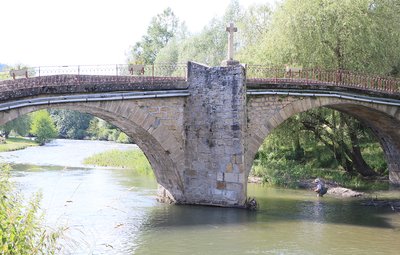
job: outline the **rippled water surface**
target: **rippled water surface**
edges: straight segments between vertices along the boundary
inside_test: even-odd
[[[250,212],[244,210],[195,206],[179,206],[160,204],[155,201],[157,184],[153,179],[137,175],[128,169],[106,169],[82,168],[80,161],[87,154],[113,148],[120,145],[98,142],[57,140],[53,145],[12,153],[0,153],[1,160],[15,162],[14,180],[27,196],[39,190],[43,193],[42,207],[47,211],[46,224],[51,227],[62,226],[66,227],[63,254],[400,254],[400,214],[394,212],[389,208],[376,208],[361,206],[358,200],[346,200],[329,197],[319,199],[312,193],[307,191],[266,188],[258,185],[249,185],[248,189],[249,195],[255,196],[261,205],[260,211]],[[399,191],[376,194],[380,196],[400,197]],[[56,148],[54,152],[49,147]]]

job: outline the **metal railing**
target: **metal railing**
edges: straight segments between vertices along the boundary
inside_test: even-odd
[[[246,65],[247,84],[254,85],[266,83],[281,84],[320,85],[325,85],[347,87],[353,87],[361,89],[380,91],[393,94],[400,93],[400,79],[360,73],[344,70],[325,70],[317,68],[310,69],[283,67],[274,67],[259,65]],[[181,80],[187,78],[187,64],[180,64],[160,63],[162,64],[146,65],[119,64],[113,65],[79,65],[57,66],[50,66],[27,68],[23,76],[34,77],[39,77],[53,75],[96,75],[119,76],[150,77],[164,79],[174,79]],[[14,79],[8,72],[0,73],[0,79]]]
[[[273,67],[269,67],[258,65],[246,65],[246,72],[248,84],[260,84],[264,83],[285,84],[316,85],[331,85],[345,87],[353,87],[368,90],[382,91],[390,93],[400,93],[400,79],[392,77],[386,77],[355,72],[344,70],[325,70],[316,68],[314,69],[290,68],[286,67],[279,68]]]
[[[55,66],[45,66],[26,68],[28,78],[35,77],[40,77],[54,75],[95,75],[118,76],[132,76],[155,77],[186,78],[187,64],[164,64],[144,65],[122,64],[117,64],[111,65],[77,65]],[[20,77],[12,77],[9,72],[0,73],[0,79],[6,80],[16,78]]]

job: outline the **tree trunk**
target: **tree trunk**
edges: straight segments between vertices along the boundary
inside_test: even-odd
[[[366,177],[377,176],[378,174],[367,164],[362,156],[360,149],[358,146],[354,147],[353,145],[352,150],[352,159],[355,170],[363,176]]]

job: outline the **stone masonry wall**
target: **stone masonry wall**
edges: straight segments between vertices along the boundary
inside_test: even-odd
[[[0,81],[0,101],[6,101],[24,98],[47,95],[56,95],[80,93],[96,93],[122,91],[144,91],[167,90],[178,90],[187,88],[187,84],[184,78],[176,77],[159,77],[137,76],[82,75],[54,75],[50,76],[36,77],[25,79],[8,80]]]
[[[190,96],[187,100],[185,115],[185,122],[186,144],[185,150],[186,160],[186,168],[184,173],[185,195],[188,203],[239,207],[243,206],[246,198],[246,181],[244,167],[244,141],[246,126],[245,101],[246,103],[244,68],[239,65],[227,67],[214,67],[210,68],[193,63],[189,63],[188,70],[188,79]]]

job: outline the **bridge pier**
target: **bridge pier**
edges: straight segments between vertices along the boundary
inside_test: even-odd
[[[246,126],[246,99],[245,76],[244,68],[240,65],[224,67],[208,67],[194,63],[188,63],[188,79],[190,96],[187,101],[185,109],[185,132],[186,140],[185,145],[186,167],[183,173],[184,178],[184,201],[176,201],[179,203],[198,204],[233,207],[243,207],[246,199],[247,181],[244,161],[245,149],[244,142]]]

